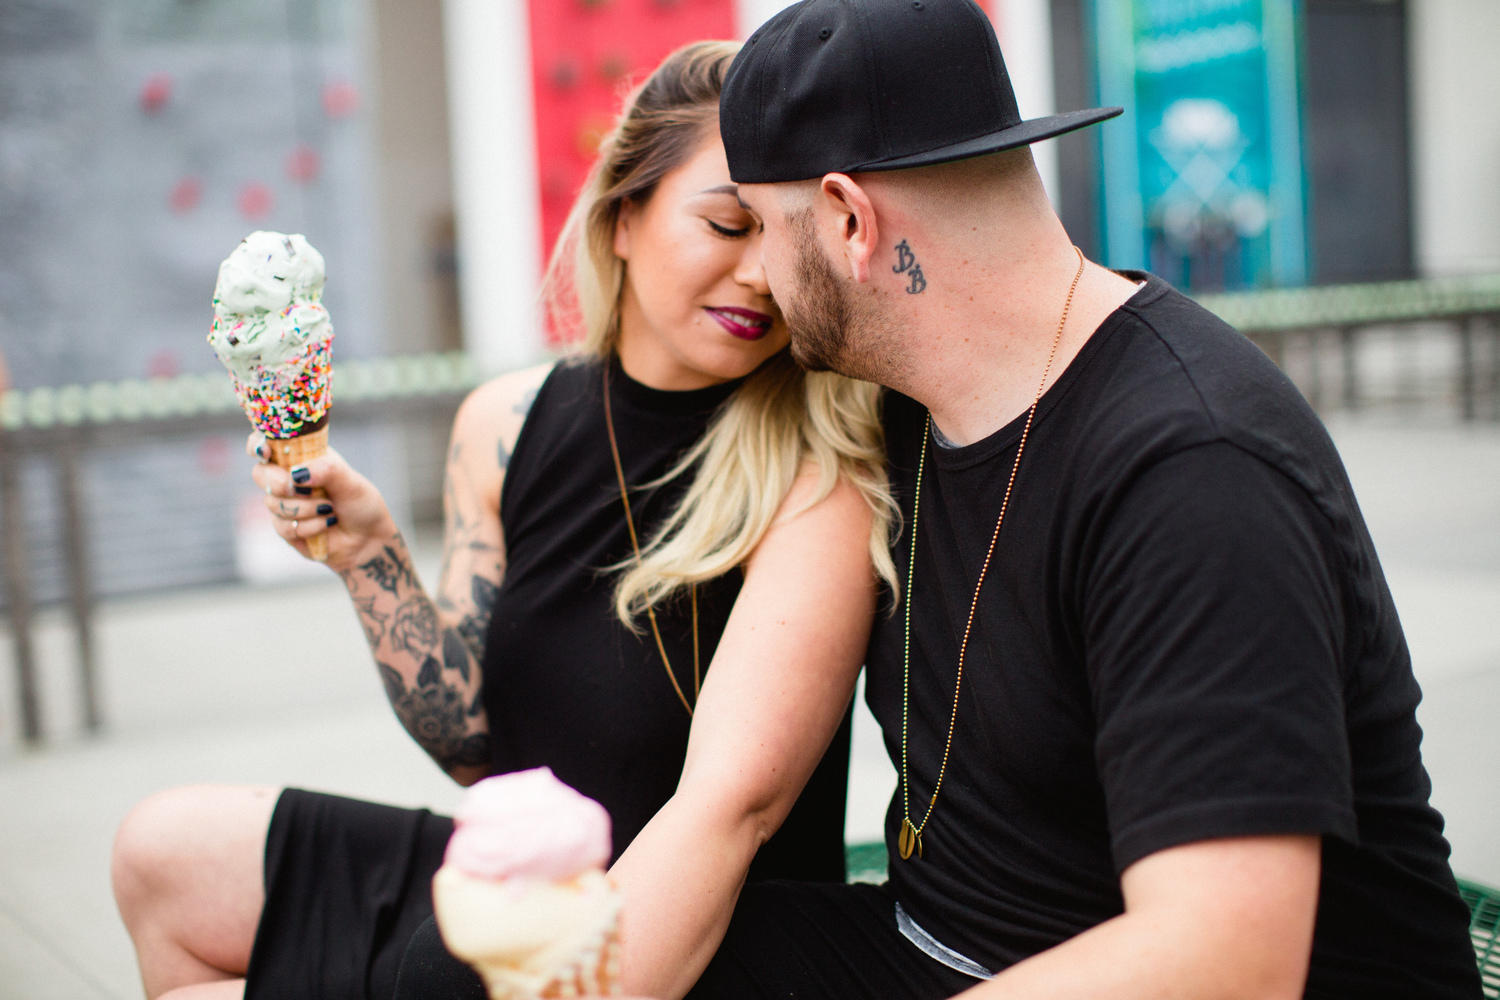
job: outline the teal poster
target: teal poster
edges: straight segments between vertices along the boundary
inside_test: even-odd
[[[1299,0],[1093,0],[1100,103],[1125,107],[1124,119],[1101,128],[1102,223],[1106,263],[1113,267],[1148,268],[1184,289],[1201,290],[1300,285],[1307,279],[1306,218],[1298,68]]]

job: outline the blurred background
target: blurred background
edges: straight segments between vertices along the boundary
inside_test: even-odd
[[[108,838],[132,803],[155,789],[195,780],[291,783],[407,804],[451,808],[457,792],[402,733],[385,703],[340,584],[284,547],[262,514],[241,449],[248,427],[205,340],[218,262],[253,228],[304,233],[328,261],[327,303],[337,325],[333,444],[382,488],[434,580],[445,434],[462,394],[489,375],[540,360],[557,348],[535,305],[541,267],[622,92],[675,46],[700,37],[743,37],[786,4],[780,0],[0,0],[0,779],[0,997],[136,997],[133,956],[108,894]],[[1461,874],[1500,884],[1500,531],[1500,58],[1500,5],[1493,0],[981,0],[999,35],[1024,118],[1101,103],[1125,106],[1123,119],[1035,147],[1046,185],[1074,240],[1096,261],[1159,273],[1240,327],[1285,368],[1325,419],[1348,464],[1399,605],[1423,688],[1424,751]],[[863,711],[856,729],[848,840],[876,840],[893,779],[874,724]]]

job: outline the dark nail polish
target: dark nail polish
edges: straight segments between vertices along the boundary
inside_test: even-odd
[[[331,504],[323,503],[317,506],[316,511],[318,515],[328,515],[334,513]]]
[[[313,491],[313,487],[303,486],[293,486],[294,493],[301,496],[311,496]]]
[[[305,467],[298,467],[292,469],[290,474],[293,482],[299,484],[308,482],[310,478],[310,471]]]
[[[338,523],[338,517],[335,515],[327,517],[326,523],[328,527],[332,527]]]

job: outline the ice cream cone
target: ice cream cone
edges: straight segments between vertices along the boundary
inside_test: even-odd
[[[268,438],[267,444],[271,452],[271,461],[278,466],[289,469],[303,464],[326,453],[328,449],[328,426],[326,422],[315,430],[290,438]],[[305,539],[311,559],[321,562],[326,561],[328,553],[326,531]],[[311,499],[326,499],[327,494],[322,488],[313,487]]]
[[[455,814],[455,830],[432,884],[436,921],[448,951],[478,971],[492,1000],[540,1000],[544,998],[615,996],[621,994],[619,925],[623,896],[603,868],[611,855],[610,818],[602,806],[561,782],[546,767],[487,778],[471,787]]]
[[[610,996],[619,994],[619,893],[604,872],[590,871],[564,883],[520,879],[519,884],[473,877],[450,865],[444,865],[434,878],[433,891],[438,926],[450,951],[480,973],[492,1000],[537,1000],[541,998]]]
[[[237,397],[249,420],[271,443],[273,463],[290,469],[327,451],[327,415],[331,402],[332,322],[321,300],[325,280],[324,259],[301,235],[256,230],[243,240],[221,265],[214,293],[214,320],[207,339],[229,372]],[[318,562],[327,560],[327,536],[321,533],[306,539],[309,555]],[[323,490],[314,490],[313,497],[325,497]]]

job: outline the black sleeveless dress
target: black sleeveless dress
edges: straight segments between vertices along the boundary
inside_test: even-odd
[[[506,547],[506,570],[493,610],[482,666],[494,774],[547,765],[565,782],[601,802],[611,814],[616,858],[674,792],[685,757],[690,717],[674,691],[648,626],[634,634],[613,615],[614,575],[604,570],[632,556],[605,426],[601,361],[559,363],[540,387],[508,463],[499,509]],[[267,841],[267,899],[251,960],[246,997],[390,998],[407,943],[431,913],[430,884],[452,826],[445,817],[289,789],[277,804]],[[715,411],[738,383],[685,392],[657,391],[629,378],[613,360],[610,397],[621,459],[641,540],[649,539],[689,484],[681,478],[655,490],[643,486],[661,477],[702,434]],[[758,852],[749,877],[842,882],[844,878],[843,836],[850,725],[849,716],[781,830]],[[699,654],[706,672],[741,585],[738,571],[699,586]],[[662,639],[679,684],[691,702],[694,688],[690,602],[682,600],[657,612]],[[437,969],[432,984],[456,973],[428,922],[403,973],[403,991],[418,969]]]

